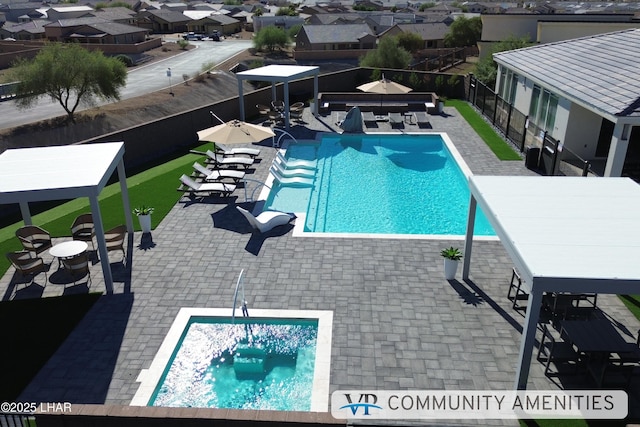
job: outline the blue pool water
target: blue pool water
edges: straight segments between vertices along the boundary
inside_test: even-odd
[[[317,169],[313,188],[298,188],[276,185],[270,193],[266,202],[266,208],[292,212],[306,213],[305,232],[394,234],[465,235],[470,195],[467,180],[440,135],[325,135],[319,144],[292,144],[287,151],[287,159],[317,159]],[[495,233],[482,212],[476,214],[475,235],[495,236]]]
[[[318,324],[318,320],[300,319],[276,319],[236,318],[234,325],[226,318],[201,317],[192,319],[172,356],[158,385],[149,402],[149,406],[192,407],[292,411],[309,411],[311,406]]]

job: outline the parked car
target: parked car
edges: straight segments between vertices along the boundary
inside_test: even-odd
[[[201,40],[205,37],[203,36],[205,35],[192,32],[190,32],[183,35],[183,39],[192,41],[197,40]]]

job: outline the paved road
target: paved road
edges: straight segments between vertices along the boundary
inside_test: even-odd
[[[121,90],[121,99],[125,99],[164,89],[168,89],[170,84],[174,85],[183,82],[183,74],[187,74],[192,77],[195,73],[201,71],[203,64],[218,64],[251,47],[252,42],[245,40],[226,40],[221,42],[204,41],[191,43],[197,46],[196,48],[163,60],[135,68],[128,73],[126,87]],[[57,102],[51,102],[46,98],[42,98],[35,106],[27,110],[18,110],[14,101],[0,102],[0,129],[9,128],[66,114]],[[167,69],[171,68],[171,79],[167,75]]]

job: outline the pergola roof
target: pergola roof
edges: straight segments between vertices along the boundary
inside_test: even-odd
[[[469,183],[471,194],[470,218],[474,215],[476,202],[492,225],[530,292],[519,365],[517,387],[525,389],[538,316],[542,293],[548,291],[584,293],[640,294],[640,223],[636,214],[640,211],[640,186],[628,178],[540,177],[471,176]],[[463,277],[468,280],[473,236],[473,223],[470,219],[467,229]]]
[[[270,65],[240,72],[236,74],[238,81],[238,86],[241,120],[245,120],[245,116],[242,80],[269,81],[272,83],[272,98],[276,100],[276,93],[275,82],[284,82],[285,121],[285,127],[289,130],[289,82],[295,80],[310,76],[314,76],[314,95],[313,99],[317,99],[318,91],[318,83],[319,67],[315,66],[279,65]]]
[[[31,217],[27,203],[36,201],[74,199],[80,197],[90,198],[91,207],[107,290],[112,286],[111,273],[104,238],[104,232],[97,198],[117,167],[121,186],[127,227],[129,232],[133,231],[126,185],[123,160],[124,150],[124,142],[11,149],[0,154],[0,204],[19,203],[25,224],[31,224]]]

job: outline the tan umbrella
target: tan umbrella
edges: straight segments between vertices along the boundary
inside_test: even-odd
[[[357,87],[358,90],[365,92],[383,94],[400,94],[407,93],[413,90],[413,89],[387,79],[383,75],[381,80],[376,81],[364,84]]]
[[[236,119],[196,132],[200,141],[206,141],[223,144],[243,144],[258,142],[270,137],[276,136],[271,128],[247,123]]]

